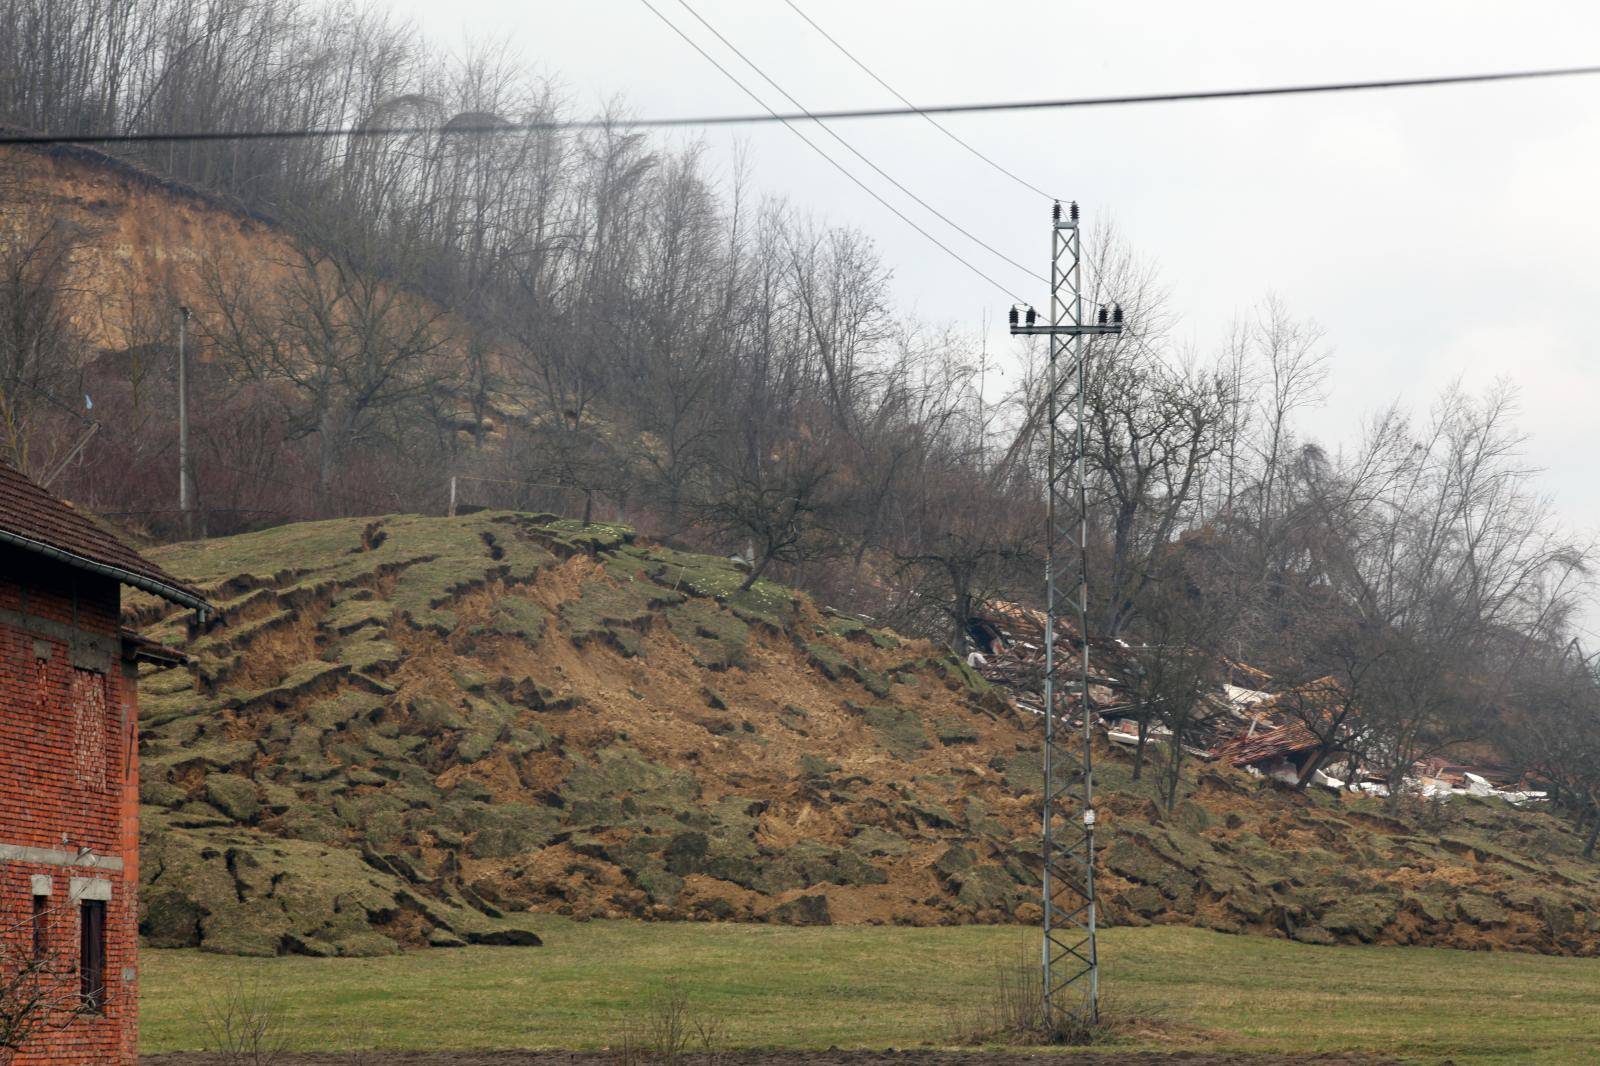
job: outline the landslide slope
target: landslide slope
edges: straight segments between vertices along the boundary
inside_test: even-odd
[[[915,924],[1036,919],[1038,723],[937,648],[819,610],[805,598],[764,580],[743,593],[734,563],[644,543],[628,530],[528,514],[486,512],[461,517],[323,521],[155,550],[152,557],[205,590],[223,617],[202,634],[154,599],[131,598],[130,622],[193,656],[189,670],[143,674],[144,932],[151,943],[247,953],[378,954],[409,945],[519,940],[497,917],[535,909],[577,916]],[[1592,954],[1600,943],[1600,873],[1557,819],[1478,800],[1391,816],[1372,799],[1298,794],[1233,771],[1201,768],[1175,812],[1163,815],[1119,751],[1100,757],[1103,917],[1113,923],[1175,922],[1318,941],[1377,941]]]

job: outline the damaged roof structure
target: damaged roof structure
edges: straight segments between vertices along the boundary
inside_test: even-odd
[[[1294,690],[1275,691],[1272,677],[1256,667],[1230,661],[1226,664],[1229,681],[1204,697],[1184,747],[1194,756],[1294,784],[1323,742],[1304,722],[1283,707],[1289,697],[1321,702],[1339,690],[1334,678],[1323,678]],[[1017,707],[1037,715],[1044,715],[1045,612],[1012,603],[992,603],[976,616],[967,630],[974,648],[967,661],[983,678],[1009,691]],[[1139,676],[1138,647],[1121,640],[1090,640],[1089,704],[1100,727],[1114,743],[1133,744],[1139,741],[1138,705],[1133,685],[1125,679]],[[1429,798],[1448,798],[1453,795],[1495,796],[1517,804],[1545,798],[1544,793],[1523,789],[1496,768],[1452,765],[1436,758],[1415,764],[1407,784]],[[1313,770],[1312,784],[1387,795],[1388,782],[1343,762]],[[1056,638],[1057,661],[1071,661],[1083,646],[1073,626],[1058,617]],[[1146,742],[1170,743],[1171,730],[1146,720]],[[1081,726],[1082,719],[1074,713],[1070,725]]]

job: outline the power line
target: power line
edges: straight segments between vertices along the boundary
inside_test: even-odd
[[[568,129],[697,127],[781,123],[805,120],[847,120],[954,114],[979,114],[1321,94],[1430,87],[1599,75],[1600,65],[1441,76],[1306,84],[1289,86],[955,104],[914,107],[844,109],[782,113],[766,107],[765,113],[649,118],[622,121],[614,119],[536,120],[520,122],[466,123],[446,128],[435,126],[355,126],[331,128],[294,128],[267,130],[184,131],[163,133],[82,134],[16,133],[0,135],[0,146],[27,145],[102,144],[366,137],[427,134],[454,135],[481,135]]]
[[[1056,199],[985,154],[934,118],[925,110],[916,107],[910,100],[888,83],[824,29],[792,0],[783,0],[791,9],[848,59],[908,108],[913,110],[947,137],[994,169],[1022,186],[1047,199]]]
[[[957,223],[892,176],[824,122],[818,119],[816,124],[859,160],[927,211],[970,240],[1012,266],[1039,281],[1048,283],[1048,279],[1002,252]],[[810,116],[811,112],[699,13],[687,0],[678,0],[680,5],[793,106]]]
[[[769,107],[756,93],[653,5],[649,0],[641,0],[644,6],[754,101],[797,136],[809,147],[848,179],[925,238],[974,274],[1014,301],[1024,302],[1006,286],[966,259],[896,207],[808,137],[793,122],[805,116],[783,117]]]

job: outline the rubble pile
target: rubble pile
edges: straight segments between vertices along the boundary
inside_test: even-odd
[[[1271,676],[1246,664],[1228,663],[1230,682],[1208,696],[1185,738],[1187,751],[1196,757],[1295,785],[1321,742],[1305,722],[1286,712],[1282,704],[1290,693],[1277,691]],[[976,617],[968,635],[974,648],[967,661],[985,679],[1007,690],[1020,709],[1043,716],[1047,621],[1043,612],[1012,603],[996,603]],[[1127,678],[1139,676],[1138,649],[1122,640],[1090,640],[1089,703],[1097,724],[1112,742],[1127,746],[1139,743],[1139,722],[1128,714],[1138,707]],[[1545,800],[1545,792],[1528,788],[1498,767],[1455,765],[1435,757],[1414,765],[1403,786],[1408,791],[1434,800],[1459,796],[1496,797],[1518,805]],[[1077,660],[1083,645],[1070,621],[1058,617],[1055,639],[1067,724],[1081,729],[1082,719],[1076,698]],[[1342,760],[1312,771],[1311,784],[1386,797],[1390,783]],[[1157,721],[1146,722],[1147,743],[1170,743],[1171,731]],[[1301,691],[1328,691],[1336,683],[1324,677]]]

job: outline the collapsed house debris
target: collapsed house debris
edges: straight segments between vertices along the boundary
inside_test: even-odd
[[[1320,745],[1320,740],[1299,722],[1291,722],[1254,733],[1257,720],[1252,720],[1252,732],[1224,742],[1209,753],[1211,757],[1227,764],[1293,783],[1298,781],[1306,762]]]
[[[993,603],[985,613],[974,617],[967,631],[976,651],[967,661],[984,678],[1011,691],[1015,703],[1022,709],[1039,716],[1044,713],[1043,687],[1047,645],[1044,613],[1012,603]],[[1103,713],[1109,708],[1126,704],[1126,684],[1116,676],[1092,672],[1090,676],[1090,703]],[[1082,649],[1074,628],[1058,618],[1059,631],[1055,635],[1057,660],[1064,663]],[[1102,653],[1114,650],[1123,653],[1126,646],[1101,648],[1091,642],[1091,670],[1098,670],[1114,660]]]
[[[1337,687],[1332,678],[1323,678],[1296,691],[1275,689],[1271,676],[1244,663],[1227,663],[1230,681],[1206,697],[1186,732],[1185,750],[1195,756],[1289,784],[1299,784],[1309,761],[1316,757],[1323,741],[1285,706],[1290,696],[1320,699]],[[1008,690],[1018,709],[1043,716],[1046,633],[1044,612],[1011,603],[991,603],[967,628],[972,647],[967,663],[987,680]],[[1121,640],[1090,640],[1089,702],[1097,724],[1111,742],[1127,747],[1141,743],[1141,718],[1145,743],[1170,744],[1173,732],[1156,717],[1143,714],[1132,686],[1122,679],[1139,676],[1138,648]],[[1406,778],[1405,788],[1430,799],[1443,800],[1456,796],[1493,797],[1518,805],[1545,800],[1547,793],[1529,789],[1497,768],[1461,766],[1435,758],[1416,763]],[[1349,790],[1387,797],[1390,785],[1384,777],[1366,772],[1341,752],[1341,760],[1313,769],[1309,783],[1333,790]],[[1070,622],[1057,618],[1056,659],[1073,672],[1083,644]],[[1070,709],[1063,722],[1081,729],[1082,716]]]

